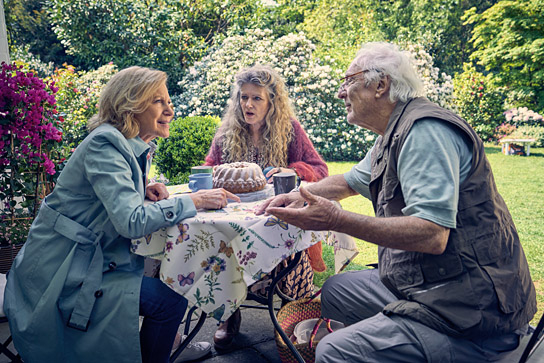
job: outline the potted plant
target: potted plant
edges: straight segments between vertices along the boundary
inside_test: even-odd
[[[56,146],[61,142],[62,134],[57,127],[62,120],[58,115],[55,105],[55,94],[57,90],[53,83],[45,82],[30,71],[25,71],[21,65],[3,63],[1,64],[0,85],[0,272],[4,273],[10,268],[12,260],[26,239],[28,231],[42,199],[50,190],[54,181],[52,177],[56,174],[56,168],[51,156]]]

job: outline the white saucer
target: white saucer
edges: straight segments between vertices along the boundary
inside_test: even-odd
[[[274,196],[274,189],[273,184],[266,184],[265,188],[256,192],[244,193],[234,194],[237,195],[241,200],[241,202],[251,202],[263,200]]]

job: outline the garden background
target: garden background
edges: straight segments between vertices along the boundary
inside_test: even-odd
[[[517,1],[395,0],[385,2],[378,0],[219,0],[85,0],[3,0],[12,64],[3,64],[0,82],[0,198],[2,202],[0,225],[0,246],[12,246],[23,242],[37,205],[52,186],[73,150],[86,135],[85,123],[97,110],[97,100],[102,87],[118,70],[135,64],[165,70],[169,76],[169,89],[177,114],[168,140],[160,140],[155,159],[156,175],[177,183],[185,181],[190,167],[202,162],[226,104],[234,75],[243,67],[257,63],[272,64],[286,80],[298,117],[317,149],[326,160],[331,174],[344,172],[364,156],[377,137],[374,133],[346,124],[343,103],[336,96],[341,78],[363,41],[393,41],[412,55],[429,99],[457,112],[467,120],[484,140],[500,191],[510,208],[527,255],[538,294],[539,310],[544,309],[543,218],[544,142],[544,0]],[[530,157],[502,155],[496,143],[505,136],[535,138]],[[358,240],[362,252],[351,268],[361,268],[377,259],[375,246]],[[370,203],[358,196],[343,203],[345,209],[373,215]],[[326,276],[320,275],[315,280],[320,285]]]

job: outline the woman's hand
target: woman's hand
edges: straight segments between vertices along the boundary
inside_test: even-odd
[[[146,198],[147,198],[152,201],[158,201],[169,198],[169,193],[165,185],[162,183],[154,182],[156,183],[149,183],[146,188]]]
[[[228,204],[228,199],[240,202],[240,198],[237,196],[227,191],[222,188],[212,189],[200,190],[194,193],[189,194],[195,205],[196,209],[220,209],[224,207]]]
[[[272,176],[277,173],[284,172],[290,172],[294,173],[296,172],[292,169],[279,167],[270,167],[265,169],[265,176],[269,184],[273,183],[273,179]]]

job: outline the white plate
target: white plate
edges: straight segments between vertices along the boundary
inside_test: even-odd
[[[244,193],[234,194],[237,195],[241,200],[241,202],[251,202],[263,200],[267,199],[274,196],[274,189],[273,184],[266,184],[265,188],[256,192]]]

